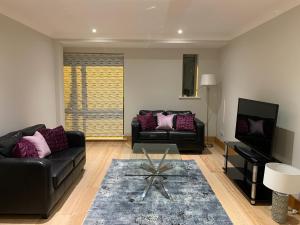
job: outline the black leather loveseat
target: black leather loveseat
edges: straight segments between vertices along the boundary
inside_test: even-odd
[[[0,214],[38,214],[45,218],[47,218],[51,210],[59,200],[70,187],[73,182],[79,177],[84,167],[86,161],[85,144],[85,137],[82,132],[74,131],[66,132],[68,140],[69,149],[54,153],[43,159],[35,158],[15,158],[5,157],[0,154]],[[0,138],[1,141],[8,139],[20,132],[24,135],[33,135],[35,131],[46,126],[41,124],[18,131],[12,132]]]
[[[168,131],[164,130],[142,131],[137,117],[134,117],[131,124],[132,130],[132,148],[135,143],[175,143],[180,151],[186,150],[191,151],[195,151],[202,154],[204,147],[204,123],[198,119],[196,117],[194,121],[196,132],[190,131],[178,131],[174,130]],[[167,115],[172,114],[191,114],[191,111],[174,111],[170,110],[166,111],[160,110],[140,110],[138,115],[144,115],[147,113],[152,112],[153,116],[156,117],[157,113],[162,113]],[[176,117],[174,117],[173,123],[176,127]]]

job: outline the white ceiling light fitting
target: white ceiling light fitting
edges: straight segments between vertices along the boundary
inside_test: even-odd
[[[92,30],[92,33],[96,33],[97,31],[94,27]]]
[[[178,29],[177,32],[178,34],[182,34],[183,32],[183,30],[182,29]]]
[[[147,8],[145,9],[147,10],[151,10],[156,9],[156,6],[151,6]]]

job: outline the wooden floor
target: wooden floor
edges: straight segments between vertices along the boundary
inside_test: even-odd
[[[59,202],[51,216],[48,220],[43,220],[36,216],[0,216],[0,224],[40,224],[63,225],[73,225],[82,224],[86,214],[91,205],[97,191],[111,163],[112,159],[120,159],[129,154],[131,150],[129,142],[110,142],[100,141],[98,142],[88,142],[87,147],[87,162],[85,167],[85,171],[82,176],[69,192],[65,196],[63,200]],[[222,205],[234,224],[241,225],[272,225],[277,223],[273,222],[270,216],[270,206],[252,206],[243,196],[224,174],[222,170],[223,160],[222,154],[223,150],[219,147],[215,146],[201,155],[182,155],[182,159],[194,159],[208,181]],[[287,224],[299,224],[300,219],[299,215],[295,216],[289,216]]]

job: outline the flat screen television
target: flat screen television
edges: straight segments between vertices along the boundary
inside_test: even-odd
[[[251,100],[249,99],[239,98],[238,103],[237,118],[236,125],[235,138],[248,146],[253,150],[263,156],[269,158],[272,156],[272,144],[275,130],[276,126],[279,105],[270,103]]]

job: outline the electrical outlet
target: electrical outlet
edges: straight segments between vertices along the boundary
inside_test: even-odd
[[[222,130],[220,130],[219,133],[221,137],[224,137],[224,131]]]

